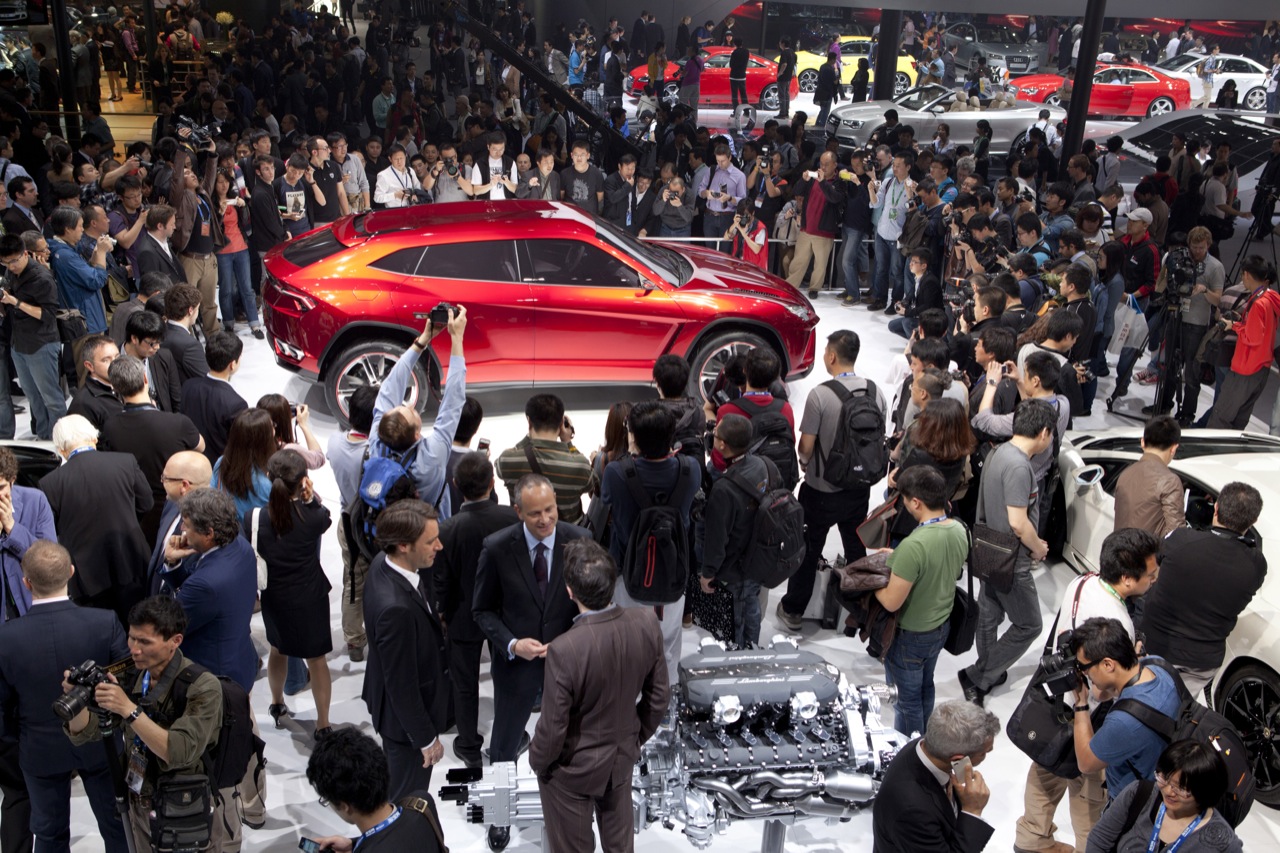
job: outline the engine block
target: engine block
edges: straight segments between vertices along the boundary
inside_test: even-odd
[[[636,832],[658,823],[670,830],[679,829],[696,848],[705,849],[731,822],[752,819],[787,824],[810,816],[844,821],[871,804],[887,764],[908,739],[880,722],[881,703],[892,702],[897,693],[883,684],[853,688],[835,666],[816,653],[800,649],[794,639],[777,635],[768,648],[729,651],[707,639],[698,652],[681,661],[671,716],[644,746],[632,777]],[[440,796],[468,807],[470,821],[492,825],[531,828],[542,822],[536,782],[528,772],[517,774],[512,763],[475,771],[451,771],[449,781],[468,783],[444,788]]]

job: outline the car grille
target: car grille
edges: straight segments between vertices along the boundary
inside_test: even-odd
[[[1007,66],[1010,71],[1024,71],[1028,69],[1029,65],[1029,57],[1011,55],[1006,58]]]

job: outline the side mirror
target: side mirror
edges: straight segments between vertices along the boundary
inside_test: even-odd
[[[1099,465],[1089,465],[1077,471],[1075,475],[1075,480],[1077,487],[1079,493],[1083,493],[1092,487],[1100,485],[1104,475],[1104,469]]]
[[[659,289],[657,284],[645,278],[641,277],[638,282],[638,288],[646,293],[652,291]]]

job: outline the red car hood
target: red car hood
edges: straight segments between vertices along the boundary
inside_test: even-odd
[[[807,303],[806,297],[796,288],[783,279],[764,272],[756,266],[720,252],[689,247],[685,244],[666,244],[685,256],[695,266],[695,273],[689,282],[680,288],[682,293],[700,289],[705,290],[728,291],[745,294],[754,294],[792,303]]]
[[[1022,88],[1035,86],[1039,87],[1054,86],[1060,86],[1063,79],[1063,76],[1052,74],[1035,74],[1016,78],[1013,82],[1017,87]]]

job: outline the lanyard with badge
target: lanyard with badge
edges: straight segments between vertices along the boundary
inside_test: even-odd
[[[142,788],[146,775],[148,761],[147,756],[147,748],[143,741],[135,734],[129,749],[128,762],[125,781],[129,789],[135,794],[141,794]],[[142,696],[145,697],[149,691],[151,684],[151,675],[148,671],[143,673],[142,686]]]
[[[209,237],[211,233],[211,223],[210,219],[211,211],[211,206],[206,202],[202,196],[197,195],[198,215],[200,222],[200,232],[202,237]]]
[[[397,806],[393,812],[388,817],[378,824],[361,834],[354,842],[353,847],[353,851],[358,850],[364,841],[386,829],[398,820],[402,813],[401,807]]]
[[[1159,835],[1166,812],[1166,806],[1162,801],[1157,815],[1147,848],[1147,853],[1155,853],[1159,849],[1160,841]],[[1163,853],[1175,853],[1185,840],[1198,826],[1204,817],[1202,812],[1191,822],[1176,840],[1164,848]]]
[[[902,184],[894,177],[889,178],[894,182],[892,189],[897,191],[895,196],[891,190],[889,217],[891,220],[896,221],[899,215],[899,211],[898,207],[901,203],[905,191]]]

